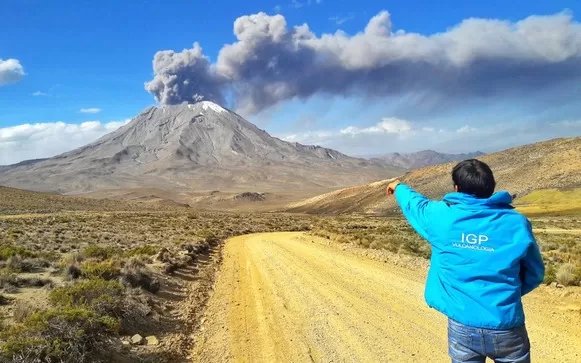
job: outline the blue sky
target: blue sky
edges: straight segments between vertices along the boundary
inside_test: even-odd
[[[238,42],[233,30],[234,21],[241,16],[262,12],[283,15],[288,29],[306,23],[313,35],[334,34],[339,28],[349,36],[363,31],[372,17],[385,10],[391,14],[392,33],[400,29],[425,36],[446,32],[468,18],[497,19],[514,23],[533,15],[551,15],[568,11],[570,28],[578,29],[581,6],[580,1],[501,1],[471,2],[456,0],[438,1],[335,1],[331,0],[209,1],[142,0],[129,1],[5,0],[1,3],[0,42],[0,60],[14,60],[4,68],[20,64],[20,74],[3,83],[0,72],[0,165],[33,157],[46,157],[90,141],[126,121],[148,106],[157,104],[153,95],[144,89],[144,83],[153,80],[152,60],[157,51],[190,49],[198,41],[211,64],[215,64],[224,45]],[[481,95],[458,102],[458,96],[436,97],[439,85],[428,84],[430,96],[411,88],[402,93],[387,92],[372,98],[365,82],[338,90],[315,86],[316,91],[289,93],[281,98],[257,106],[257,100],[239,100],[251,102],[252,107],[240,112],[272,134],[293,141],[317,143],[357,155],[397,151],[413,151],[429,147],[451,152],[470,151],[476,148],[487,151],[555,136],[577,136],[581,131],[581,107],[574,102],[581,93],[581,87],[575,74],[569,83],[543,80],[537,85],[545,91],[532,94],[523,91],[514,82],[498,84],[498,89],[516,88],[510,95],[496,98]],[[580,54],[574,48],[564,66],[579,65]],[[256,74],[236,82],[247,85],[254,81]],[[228,106],[238,109],[226,90]],[[494,92],[494,86],[487,85],[486,92]],[[508,132],[499,140],[498,132]],[[59,145],[46,146],[59,140]]]

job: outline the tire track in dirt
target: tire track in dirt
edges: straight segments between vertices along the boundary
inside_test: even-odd
[[[424,278],[421,272],[404,269],[356,255],[325,244],[321,240],[299,233],[273,233],[236,237],[226,242],[223,264],[206,313],[205,322],[197,338],[193,359],[199,362],[447,362],[446,318],[426,306],[423,298]],[[581,314],[570,301],[554,295],[545,296],[541,290],[526,298],[527,316],[535,360],[542,362],[581,362]]]

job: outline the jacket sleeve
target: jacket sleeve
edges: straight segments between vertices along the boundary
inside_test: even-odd
[[[521,261],[521,281],[522,283],[521,290],[522,297],[532,291],[542,283],[544,279],[545,267],[537,242],[533,238],[533,242],[529,246],[527,251],[524,257]]]
[[[433,206],[434,202],[429,200],[428,198],[412,189],[412,188],[404,184],[399,184],[395,190],[395,197],[405,217],[416,232],[420,234],[424,239],[429,240],[430,230],[430,226],[433,221]]]

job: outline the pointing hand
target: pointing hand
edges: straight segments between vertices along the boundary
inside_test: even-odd
[[[389,196],[394,194],[395,192],[396,187],[401,183],[400,181],[396,179],[387,186],[387,195]]]

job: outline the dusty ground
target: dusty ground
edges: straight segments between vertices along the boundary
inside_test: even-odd
[[[225,246],[224,259],[193,354],[194,361],[201,362],[406,362],[448,362],[446,340],[446,319],[437,312],[426,307],[423,299],[424,271],[411,271],[342,250],[322,240],[299,233],[277,233],[244,236],[231,239]],[[525,297],[525,304],[534,357],[537,362],[581,362],[581,296],[578,289],[555,289],[543,288]]]

